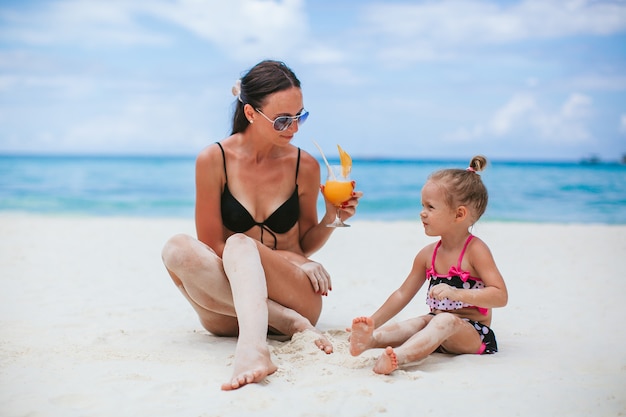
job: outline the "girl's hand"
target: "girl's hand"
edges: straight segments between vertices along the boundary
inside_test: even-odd
[[[331,278],[329,274],[322,265],[314,261],[310,261],[299,266],[305,272],[309,279],[316,293],[320,293],[325,296],[328,295],[328,291],[332,290]]]
[[[448,299],[451,300],[457,300],[457,293],[458,289],[446,284],[437,284],[432,287],[429,291],[429,296],[435,299],[440,300]]]

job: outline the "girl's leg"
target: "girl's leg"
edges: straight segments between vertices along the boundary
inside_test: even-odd
[[[351,355],[356,356],[360,355],[363,351],[373,348],[380,348],[390,346],[399,346],[425,327],[433,316],[429,315],[425,315],[407,320],[399,323],[395,323],[384,326],[379,329],[375,330],[375,324],[370,317],[357,317],[353,321],[350,338],[350,351]]]
[[[481,343],[480,337],[471,324],[450,313],[439,313],[431,318],[427,325],[420,331],[412,336],[403,344],[395,349],[389,345],[374,366],[374,372],[382,374],[389,374],[399,366],[403,364],[417,361],[423,359],[433,352],[441,345],[447,352],[459,354],[466,353],[475,353],[479,350]]]

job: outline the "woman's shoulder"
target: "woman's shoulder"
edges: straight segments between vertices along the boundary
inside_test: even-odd
[[[228,155],[233,152],[233,147],[237,143],[236,139],[237,139],[238,134],[234,134],[219,141],[211,143],[203,148],[198,154],[196,159],[199,161],[214,161],[217,159],[222,160],[224,155],[224,154]]]
[[[197,155],[196,158],[196,165],[202,165],[211,161],[217,157],[217,155],[221,157],[221,153],[219,147],[214,143],[203,148]]]
[[[303,171],[313,173],[311,174],[319,173],[320,168],[319,163],[313,156],[306,151],[300,148],[300,164]]]
[[[200,172],[211,173],[223,172],[225,164],[225,159],[229,159],[221,152],[228,154],[227,148],[222,145],[221,149],[217,142],[216,142],[208,145],[197,154],[196,161],[196,170]]]

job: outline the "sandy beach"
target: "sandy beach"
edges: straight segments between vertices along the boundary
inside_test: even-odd
[[[416,222],[376,222],[352,220],[350,229],[337,230],[325,248],[313,256],[333,275],[333,288],[317,326],[333,340],[336,352],[328,356],[316,349],[307,333],[286,341],[270,340],[272,357],[280,369],[264,381],[233,392],[221,392],[220,385],[231,377],[235,339],[214,337],[201,327],[193,311],[171,282],[160,260],[160,249],[167,238],[180,231],[194,235],[193,220],[40,216],[0,214],[0,416],[238,416],[242,415],[359,417],[364,416],[626,416],[626,306],[620,270],[626,253],[626,226],[478,223],[473,232],[488,242],[509,289],[509,305],[494,311],[493,324],[500,351],[494,355],[452,356],[437,354],[383,377],[370,370],[381,351],[373,349],[354,359],[348,352],[346,329],[354,316],[370,315],[405,277],[417,250],[433,239],[425,236],[420,223]],[[397,320],[426,313],[424,288]]]

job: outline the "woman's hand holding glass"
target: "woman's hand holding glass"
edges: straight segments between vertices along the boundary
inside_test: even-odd
[[[326,227],[348,227],[350,226],[342,222],[340,215],[340,211],[348,214],[344,217],[348,218],[354,215],[358,201],[362,193],[354,191],[355,183],[340,165],[330,165],[328,175],[326,181],[322,189],[326,201],[332,204],[335,209],[335,220]]]

